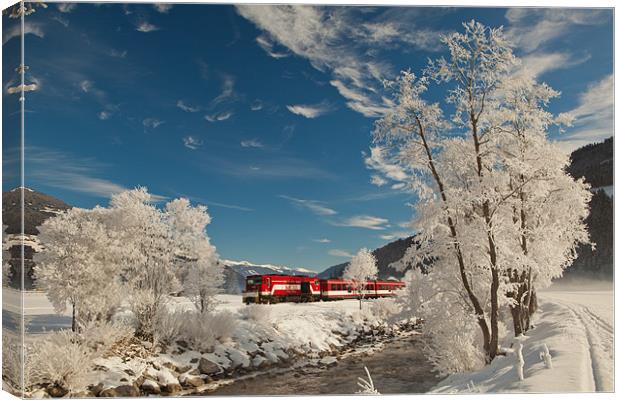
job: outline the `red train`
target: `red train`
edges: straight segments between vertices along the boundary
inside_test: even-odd
[[[242,295],[244,304],[257,303],[304,302],[338,300],[356,298],[358,294],[352,281],[341,279],[320,279],[316,277],[279,275],[254,275],[246,277],[246,288]],[[373,280],[365,282],[363,292],[365,298],[373,298],[394,296],[397,290],[405,287],[403,282],[390,280],[384,281]]]

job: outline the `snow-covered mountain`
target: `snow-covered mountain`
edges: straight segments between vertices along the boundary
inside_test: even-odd
[[[221,261],[225,267],[225,292],[231,294],[240,293],[245,286],[245,277],[252,275],[272,274],[295,275],[315,276],[316,272],[301,268],[291,268],[286,266],[282,266],[269,264],[258,264],[247,261],[238,261],[223,259]]]
[[[3,222],[7,236],[3,245],[5,250],[9,250],[12,269],[11,283],[20,281],[20,268],[15,268],[20,265],[21,252],[19,247],[23,239],[24,245],[24,265],[26,272],[24,281],[26,289],[32,289],[32,269],[34,265],[32,259],[34,253],[40,251],[40,245],[37,236],[39,232],[37,228],[47,219],[72,207],[61,200],[29,188],[23,188],[24,204],[24,235],[21,234],[21,201],[22,191],[19,187],[3,193],[2,197],[3,201],[2,208]]]

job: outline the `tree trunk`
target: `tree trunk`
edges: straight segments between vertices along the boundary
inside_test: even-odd
[[[76,308],[75,303],[72,303],[72,332],[77,332],[76,311]]]

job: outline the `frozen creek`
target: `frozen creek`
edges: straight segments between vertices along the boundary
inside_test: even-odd
[[[340,356],[337,363],[327,366],[320,363],[316,365],[307,365],[286,370],[274,370],[249,377],[236,379],[213,390],[201,393],[203,395],[231,396],[236,395],[309,395],[332,394],[353,394],[358,390],[357,377],[366,377],[363,367],[365,365],[371,373],[376,389],[383,394],[425,393],[441,380],[431,371],[431,366],[422,353],[418,335],[403,335],[379,344],[367,344],[347,352]]]

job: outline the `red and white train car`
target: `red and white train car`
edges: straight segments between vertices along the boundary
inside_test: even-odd
[[[337,300],[358,297],[358,291],[356,285],[353,281],[340,279],[327,279],[321,281],[321,300]],[[366,298],[388,297],[396,295],[396,290],[404,288],[404,283],[399,281],[368,281],[363,284],[362,295]]]
[[[298,302],[322,301],[349,299],[356,299],[358,295],[354,281],[339,279],[320,279],[316,277],[280,275],[255,275],[246,277],[246,288],[242,295],[244,304],[257,303]],[[363,292],[365,298],[389,297],[395,295],[397,290],[405,286],[403,282],[395,281],[376,281],[365,281]]]
[[[293,302],[300,302],[319,301],[321,296],[320,283],[318,278],[314,277],[298,276],[276,275],[254,275],[246,277],[246,289],[243,293],[243,300],[245,304],[254,303],[274,303],[286,301]]]

